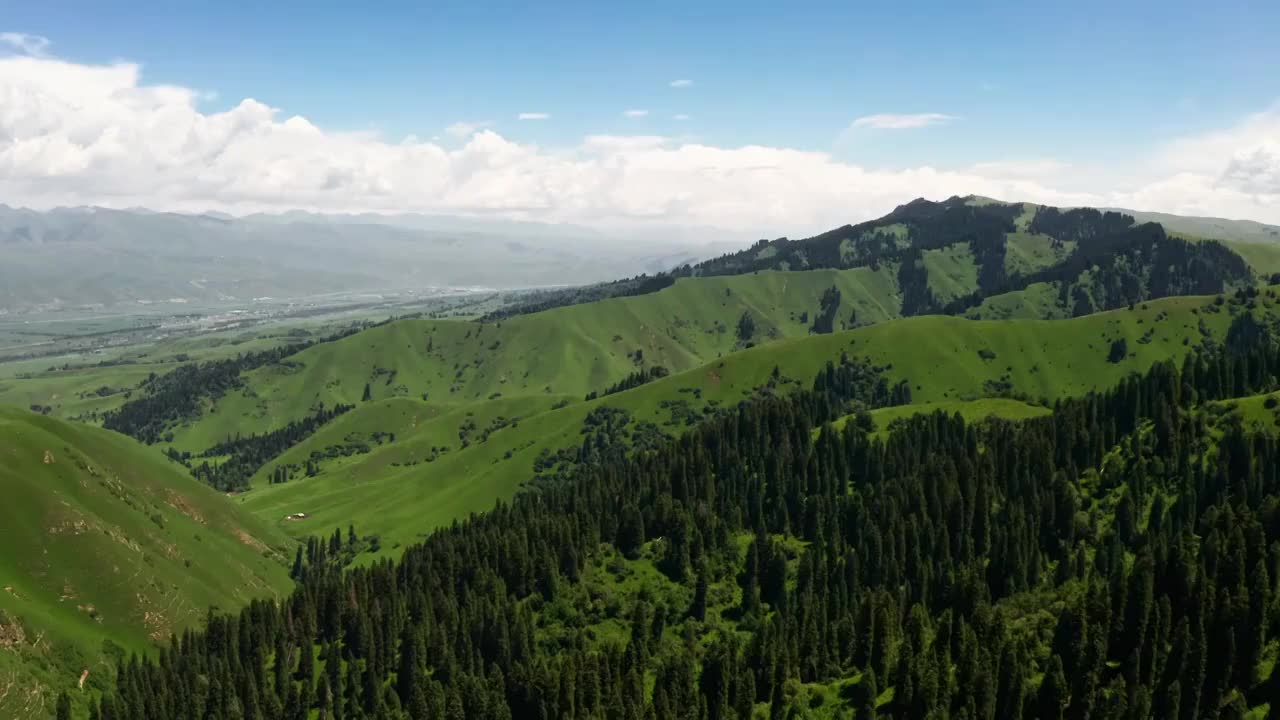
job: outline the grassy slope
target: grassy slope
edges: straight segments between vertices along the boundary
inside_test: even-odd
[[[27,408],[33,405],[49,406],[56,417],[75,418],[94,412],[100,413],[117,408],[126,401],[124,391],[136,387],[152,373],[163,374],[182,364],[176,359],[181,356],[200,361],[211,361],[264,350],[304,339],[290,334],[288,330],[312,328],[312,338],[325,335],[331,328],[318,323],[298,323],[246,332],[240,330],[222,331],[203,336],[166,339],[137,347],[104,350],[101,354],[76,354],[55,358],[41,358],[0,364],[0,404]],[[95,392],[102,387],[110,388],[110,394],[100,395]],[[98,366],[102,360],[117,364]]]
[[[581,423],[591,408],[605,405],[629,409],[637,420],[653,421],[668,432],[680,432],[686,424],[663,403],[682,402],[697,416],[712,402],[728,405],[740,401],[767,383],[775,365],[790,382],[785,387],[807,386],[824,364],[846,352],[888,366],[890,378],[911,380],[914,401],[975,412],[998,406],[1001,414],[1019,414],[1010,404],[985,400],[1001,381],[1030,397],[1050,400],[1112,385],[1127,374],[1168,358],[1180,358],[1201,342],[1200,319],[1209,335],[1220,340],[1231,322],[1225,309],[1214,313],[1211,297],[1156,300],[1134,308],[1061,321],[972,321],[951,317],[920,317],[828,335],[789,339],[759,346],[622,393],[539,413],[538,406],[471,408],[482,428],[484,419],[502,414],[522,416],[518,425],[495,431],[487,441],[447,453],[434,461],[405,466],[427,446],[446,442],[455,448],[459,411],[410,400],[358,409],[338,422],[375,428],[385,412],[387,428],[404,426],[405,416],[434,417],[419,424],[423,439],[415,446],[388,445],[330,467],[319,476],[255,490],[240,498],[246,507],[272,523],[291,511],[312,513],[309,521],[282,524],[290,534],[328,533],[353,521],[359,532],[381,534],[386,552],[458,517],[489,509],[495,500],[510,497],[532,474],[532,463],[543,448],[554,450],[581,443]],[[302,457],[348,431],[338,423],[291,451]],[[1126,338],[1131,355],[1119,364],[1106,361],[1111,339]],[[992,360],[982,359],[979,349],[996,353]],[[1264,303],[1259,312],[1280,313]],[[952,404],[973,400],[982,402],[966,406]]]
[[[1233,240],[1241,241],[1245,243],[1273,243],[1280,242],[1280,227],[1247,220],[1233,220],[1220,218],[1187,216],[1129,210],[1125,209],[1120,211],[1135,217],[1138,222],[1159,222],[1170,231],[1203,238]]]
[[[1007,244],[1005,265],[1006,271],[1011,274],[1016,273],[1025,275],[1053,265],[1067,258],[1074,248],[1075,242],[1065,242],[1055,247],[1050,236],[1020,231],[1006,234]]]
[[[74,417],[87,413],[111,410],[125,402],[123,391],[137,386],[153,372],[164,372],[173,366],[159,367],[148,365],[125,365],[100,368],[96,367],[42,372],[31,377],[17,378],[0,378],[0,403],[26,408],[35,405],[53,407],[59,417]],[[110,394],[100,395],[95,392],[102,387],[110,388]]]
[[[967,244],[956,244],[941,249],[925,251],[922,256],[924,266],[928,273],[928,285],[934,296],[941,302],[946,302],[963,295],[967,295],[977,289],[977,277],[978,271],[972,252]]]
[[[1006,293],[986,298],[979,306],[969,309],[964,315],[971,319],[1001,320],[1006,319],[1063,319],[1069,317],[1069,313],[1059,305],[1059,285],[1055,283],[1033,283],[1023,290]]]
[[[886,430],[894,421],[916,415],[941,411],[950,414],[959,414],[971,422],[991,417],[1013,420],[1025,419],[1042,416],[1051,413],[1048,408],[1008,398],[985,398],[980,400],[964,401],[947,401],[915,404],[877,409],[871,412],[877,430]],[[847,419],[842,419],[833,425],[841,427]]]
[[[203,618],[209,605],[229,609],[258,596],[280,595],[291,585],[284,564],[288,542],[281,533],[244,512],[155,453],[125,437],[85,425],[64,422],[14,408],[0,408],[0,484],[5,492],[0,514],[0,610],[7,618],[0,639],[0,688],[11,678],[17,687],[0,704],[0,717],[22,717],[51,700],[53,691],[72,686],[82,669],[89,669],[91,682],[101,682],[104,639],[128,651],[142,650]]]
[[[567,307],[483,325],[447,320],[406,320],[370,330],[340,341],[312,348],[292,358],[302,367],[269,366],[247,374],[249,391],[227,396],[193,427],[178,432],[176,444],[187,449],[200,450],[233,433],[269,430],[308,413],[316,403],[359,402],[368,382],[375,400],[398,396],[448,403],[484,401],[494,395],[581,395],[604,388],[636,369],[632,353],[642,351],[645,362],[680,372],[739,349],[735,326],[745,310],[755,319],[757,341],[806,335],[823,291],[835,284],[843,294],[836,327],[856,311],[859,323],[881,322],[899,316],[894,267],[875,271],[865,268],[844,271],[766,272],[753,275],[679,280],[674,286],[653,294]]]
[[[1274,433],[1280,432],[1280,404],[1270,408],[1266,406],[1267,400],[1280,399],[1280,391],[1245,397],[1227,401],[1213,403],[1205,408],[1220,426],[1224,422],[1238,418],[1246,430]]]
[[[1258,274],[1266,276],[1280,271],[1280,242],[1266,243],[1252,242],[1229,241],[1224,243],[1232,250],[1241,256]]]

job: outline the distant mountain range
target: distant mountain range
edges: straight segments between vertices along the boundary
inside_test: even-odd
[[[390,290],[448,286],[523,287],[576,284],[662,270],[715,255],[742,244],[717,229],[671,227],[612,233],[579,226],[424,215],[326,215],[298,212],[237,218],[218,213],[194,215],[156,212],[143,209],[64,208],[37,211],[0,206],[0,309],[12,312],[51,307],[101,306],[179,300],[192,303],[247,300],[257,297],[298,297],[343,291]]]

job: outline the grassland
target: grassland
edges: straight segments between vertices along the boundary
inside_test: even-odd
[[[895,421],[923,414],[942,412],[949,414],[959,414],[971,423],[993,417],[1011,420],[1020,420],[1043,416],[1051,412],[1049,408],[1008,398],[985,398],[980,400],[921,403],[876,409],[870,413],[877,429],[882,432],[888,430]],[[847,420],[847,418],[832,424],[841,428]]]
[[[941,249],[924,251],[923,256],[923,263],[928,275],[928,285],[935,298],[944,303],[963,295],[973,292],[977,287],[977,269],[972,252],[967,244],[956,244]]]
[[[316,404],[360,403],[367,383],[374,399],[415,398],[445,404],[472,403],[513,396],[580,396],[603,389],[641,366],[660,365],[678,373],[743,348],[735,328],[744,312],[754,318],[756,343],[807,336],[823,292],[834,285],[842,292],[836,327],[846,326],[853,315],[858,323],[878,323],[900,316],[894,268],[762,273],[750,275],[682,280],[654,294],[577,305],[485,324],[445,320],[404,320],[310,349],[291,358],[291,364],[264,367],[246,375],[247,391],[222,398],[196,425],[177,431],[176,446],[196,451],[237,432],[262,432],[307,414]]]
[[[1224,243],[1232,250],[1245,259],[1255,272],[1265,276],[1280,272],[1280,242],[1254,242],[1228,241]]]
[[[979,305],[966,311],[965,316],[971,319],[997,320],[1020,319],[1044,319],[1055,320],[1070,317],[1070,313],[1059,304],[1059,287],[1057,283],[1045,283],[1032,283],[1023,290],[988,297]]]
[[[159,455],[128,438],[86,425],[61,421],[19,409],[0,407],[0,540],[0,717],[49,716],[57,690],[76,688],[81,672],[89,670],[83,693],[91,693],[109,680],[108,663],[122,653],[146,650],[175,632],[196,625],[210,607],[232,609],[255,597],[279,595],[291,587],[284,564],[290,551],[288,539],[268,523],[260,522]]]
[[[533,476],[532,466],[539,453],[580,445],[582,423],[593,408],[607,406],[626,409],[636,421],[651,421],[669,434],[679,433],[710,411],[739,402],[769,384],[775,366],[781,375],[779,392],[807,386],[825,363],[846,354],[867,358],[884,367],[889,378],[910,380],[915,407],[879,411],[878,424],[905,414],[940,409],[976,417],[993,414],[1016,419],[1044,412],[1038,405],[1113,385],[1125,376],[1167,359],[1179,359],[1205,341],[1222,341],[1231,322],[1231,304],[1216,305],[1210,297],[1184,297],[1155,301],[1127,309],[1067,320],[972,321],[953,317],[919,317],[827,335],[791,338],[747,349],[622,393],[586,402],[573,395],[506,396],[476,403],[433,402],[408,397],[367,402],[291,450],[259,473],[254,490],[237,499],[246,509],[296,535],[327,533],[352,521],[359,532],[381,535],[384,555],[459,517],[489,509],[496,500],[510,497]],[[323,462],[318,476],[266,486],[265,479],[277,463],[295,463],[351,437],[366,437],[379,430],[396,433],[397,442],[373,446],[370,452]],[[500,417],[519,419],[481,439],[473,431],[471,446],[462,448],[458,433],[468,421],[483,430]],[[1118,363],[1107,361],[1112,340],[1126,339],[1130,354]],[[1255,312],[1274,319],[1280,308],[1265,296]],[[308,512],[306,522],[282,522],[283,515]]]
[[[1239,422],[1246,430],[1276,434],[1280,433],[1280,391],[1246,397],[1211,404],[1204,409],[1214,423],[1220,427],[1228,423]]]
[[[334,327],[321,324],[300,324],[253,331],[235,330],[218,332],[196,337],[185,337],[92,353],[0,363],[0,404],[28,408],[32,406],[48,407],[52,415],[63,418],[86,418],[117,408],[126,401],[127,394],[152,373],[163,374],[188,361],[210,361],[263,350],[327,333]]]
[[[1074,249],[1075,242],[1061,242],[1055,245],[1053,239],[1045,235],[1019,231],[1005,235],[1007,240],[1005,266],[1006,272],[1011,273],[1028,274],[1051,266],[1067,258]]]

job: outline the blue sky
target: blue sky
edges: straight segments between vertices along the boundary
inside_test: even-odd
[[[331,129],[376,129],[391,137],[436,135],[454,121],[491,121],[507,137],[544,144],[569,143],[591,133],[689,135],[720,145],[757,144],[828,150],[874,166],[962,164],[996,156],[1072,155],[1153,143],[1263,109],[1280,96],[1280,2],[1083,2],[1031,9],[1020,3],[696,3],[372,3],[366,11],[351,3],[114,3],[107,13],[101,3],[15,3],[0,13],[7,28],[48,37],[59,56],[87,62],[125,58],[142,64],[147,79],[217,92],[212,110],[252,97]],[[903,137],[872,133],[836,141],[853,118],[870,114],[928,112],[957,116],[955,121]],[[548,122],[517,122],[519,112],[550,112]],[[649,110],[647,118],[624,118],[626,109]],[[691,79],[693,87],[670,88],[674,79]]]
[[[911,197],[974,193],[1060,204],[1101,204],[1280,221],[1280,2],[1265,2],[889,3],[817,2],[483,3],[215,2],[0,2],[0,92],[11,104],[0,116],[0,194],[36,206],[77,203],[243,211],[287,208],[485,213],[577,222],[663,222],[810,229],[878,214]],[[521,113],[547,113],[546,120],[517,120]]]

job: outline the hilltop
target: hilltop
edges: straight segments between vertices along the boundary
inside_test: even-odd
[[[1132,215],[1089,208],[1062,209],[1025,203],[1006,203],[972,196],[935,202],[921,198],[898,207],[881,218],[854,225],[846,225],[806,239],[761,240],[749,248],[664,273],[594,286],[542,293],[492,315],[500,317],[605,298],[653,293],[680,278],[746,274],[767,270],[787,271],[891,267],[896,281],[903,315],[966,312],[994,296],[1033,289],[1047,290],[1056,297],[1042,310],[1070,316],[1124,306],[1132,302],[1174,295],[1215,292],[1251,281],[1254,273],[1248,261],[1219,241],[1171,234],[1159,223],[1137,221]],[[1250,245],[1261,272],[1270,272],[1277,258]]]
[[[57,691],[77,687],[82,671],[88,671],[84,687],[103,691],[113,681],[112,665],[126,655],[167,643],[170,635],[197,626],[212,607],[231,612],[254,598],[279,596],[291,588],[286,563],[292,559],[291,543],[270,523],[258,520],[153,451],[117,433],[0,406],[0,540],[0,717],[47,717]]]

